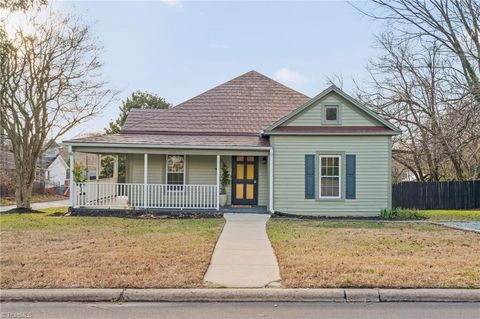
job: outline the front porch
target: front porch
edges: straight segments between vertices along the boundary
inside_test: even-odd
[[[70,178],[74,178],[72,173],[75,162],[75,152],[91,153],[101,155],[113,155],[116,159],[113,178],[91,180],[84,182],[71,183],[70,205],[73,209],[120,210],[179,211],[207,211],[262,213],[270,212],[273,202],[271,189],[270,150],[197,150],[187,149],[177,150],[153,149],[140,153],[137,149],[131,148],[116,149],[113,153],[111,148],[70,146]],[[221,166],[226,166],[231,177],[230,185],[226,186],[227,203],[221,206]],[[119,155],[125,156],[125,178],[119,183],[117,162]],[[243,159],[245,166],[239,167]]]

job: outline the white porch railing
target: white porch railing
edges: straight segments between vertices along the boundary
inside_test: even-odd
[[[107,208],[164,208],[187,209],[217,209],[217,203],[218,189],[217,185],[177,185],[155,184],[112,183],[89,182],[87,183],[76,183],[74,189],[75,207]]]

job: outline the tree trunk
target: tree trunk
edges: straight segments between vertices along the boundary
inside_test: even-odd
[[[31,209],[31,204],[32,190],[35,177],[37,158],[38,157],[37,152],[34,151],[33,158],[19,155],[17,152],[14,152],[14,156],[16,164],[16,188],[15,197],[17,208]]]
[[[17,174],[16,183],[16,189],[15,196],[17,208],[22,208],[31,209],[31,201],[33,182],[33,178],[31,179],[27,176],[20,176],[25,175],[23,171],[21,174]]]

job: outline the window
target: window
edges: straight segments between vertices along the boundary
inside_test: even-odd
[[[340,123],[339,118],[339,110],[338,106],[334,105],[327,105],[326,107],[325,105],[324,119],[325,117],[324,123],[327,124],[338,124]]]
[[[183,185],[185,181],[185,155],[167,155],[167,172],[166,176],[168,185]],[[179,191],[183,190],[183,187],[176,186],[172,186],[167,189],[173,191]]]
[[[320,164],[320,174],[319,179],[320,187],[320,198],[341,198],[341,156],[328,155],[330,156],[320,156],[319,160]]]

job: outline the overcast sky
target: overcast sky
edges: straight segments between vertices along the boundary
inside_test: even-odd
[[[210,88],[251,70],[255,70],[273,78],[309,96],[313,96],[325,88],[327,76],[341,74],[345,79],[345,91],[352,89],[351,77],[365,78],[365,64],[375,52],[372,46],[375,34],[379,32],[380,25],[363,16],[346,2],[207,2],[170,0],[141,2],[103,1],[61,2],[62,6],[81,14],[86,22],[92,24],[92,32],[104,45],[104,73],[112,88],[121,90],[120,99],[127,97],[135,90],[147,91],[158,94],[173,104],[177,104]],[[117,118],[120,101],[110,105],[101,116],[70,131],[63,139],[70,138],[88,132],[102,132],[110,120]]]

